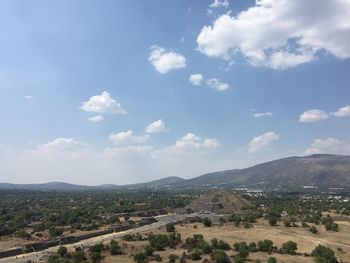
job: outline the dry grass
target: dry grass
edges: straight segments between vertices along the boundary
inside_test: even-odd
[[[228,243],[232,246],[233,243],[241,241],[250,242],[256,242],[265,239],[269,239],[273,241],[276,246],[281,247],[284,242],[291,240],[298,244],[298,252],[303,253],[310,253],[318,244],[322,244],[332,248],[339,259],[343,260],[344,263],[350,263],[350,226],[349,222],[338,222],[340,225],[340,232],[335,232],[325,231],[323,226],[317,226],[319,233],[315,235],[309,232],[307,228],[297,227],[289,228],[282,226],[271,227],[263,220],[259,220],[259,222],[255,223],[252,228],[235,227],[231,222],[221,226],[215,226],[208,228],[199,223],[178,225],[176,227],[177,232],[181,234],[183,240],[195,234],[202,234],[207,242],[214,238],[221,239]],[[104,262],[109,263],[114,262],[129,263],[133,262],[133,255],[144,250],[144,246],[147,245],[147,241],[135,242],[129,242],[119,241],[124,248],[125,255],[117,256],[112,256],[106,255]],[[275,256],[278,262],[293,263],[312,263],[314,258],[310,257],[285,255],[277,254],[269,255],[266,253],[259,252],[257,253],[250,253],[249,259],[253,260],[258,259],[265,263],[269,256]],[[163,257],[163,262],[167,262],[168,256],[174,254],[181,256],[185,250],[181,249],[166,249],[165,251],[155,252]],[[165,233],[164,228],[152,230],[153,233]],[[230,257],[236,253],[232,250],[227,252]],[[200,262],[205,258],[210,258],[207,256],[196,262]],[[339,247],[344,251],[336,251]],[[193,262],[189,260],[186,262]]]

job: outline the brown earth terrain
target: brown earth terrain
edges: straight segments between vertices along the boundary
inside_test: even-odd
[[[327,246],[334,250],[338,259],[345,263],[350,263],[350,223],[341,221],[337,222],[340,226],[340,232],[326,231],[322,225],[316,227],[320,233],[316,234],[310,233],[307,228],[297,227],[274,226],[269,226],[265,220],[260,220],[256,223],[254,223],[252,228],[236,227],[230,222],[220,226],[204,227],[201,223],[196,223],[176,225],[176,231],[180,233],[183,241],[188,237],[192,237],[195,234],[202,234],[207,242],[214,238],[223,240],[232,246],[233,243],[242,241],[249,242],[257,242],[260,240],[269,239],[273,241],[275,246],[281,247],[283,243],[291,240],[297,243],[299,253],[311,253],[314,248],[319,244]],[[106,251],[103,262],[108,263],[116,262],[127,263],[133,262],[133,255],[138,252],[142,252],[144,248],[148,243],[147,241],[126,242],[121,240],[118,240],[125,255],[111,256]],[[268,257],[273,256],[277,259],[277,262],[294,263],[309,263],[314,262],[313,257],[297,256],[273,253],[270,256],[268,253],[259,252],[250,254],[248,258],[252,260],[259,259],[265,263]],[[167,262],[169,254],[174,254],[181,256],[183,252],[188,252],[183,249],[173,249],[167,248],[165,251],[155,252],[163,257],[163,262]],[[141,234],[146,235],[151,232],[156,233],[166,233],[164,227],[152,231],[148,231]],[[210,260],[210,256],[203,256],[201,261],[195,261],[187,260],[187,262],[201,262],[206,258]],[[237,254],[232,249],[226,253],[230,256]]]

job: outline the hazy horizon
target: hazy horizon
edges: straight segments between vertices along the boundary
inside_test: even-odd
[[[191,178],[210,172],[247,167],[285,157],[322,153],[350,155],[350,73],[350,0],[290,1],[267,0],[253,1],[239,0],[235,1],[221,0],[196,1],[192,0],[140,2],[136,1],[31,1],[8,0],[0,3],[0,25],[2,36],[0,43],[0,93],[1,99],[0,182],[12,183],[65,182],[86,185],[117,184],[121,185],[151,181],[172,176]]]

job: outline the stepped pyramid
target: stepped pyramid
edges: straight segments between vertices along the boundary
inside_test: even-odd
[[[190,209],[196,212],[206,213],[227,214],[237,213],[241,212],[242,207],[246,207],[250,205],[250,202],[243,198],[235,192],[227,190],[222,189],[218,190],[214,190],[202,195],[197,199],[193,200],[185,209]]]

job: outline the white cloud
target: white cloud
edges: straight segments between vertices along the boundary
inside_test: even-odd
[[[160,120],[155,121],[150,124],[146,127],[146,132],[149,133],[157,133],[164,132],[168,131],[168,130],[165,125],[165,123],[164,121],[160,119]]]
[[[204,78],[203,79],[203,75],[198,73],[199,74],[194,74],[190,75],[189,80],[190,83],[195,86],[199,86],[201,85]]]
[[[256,118],[258,118],[272,116],[274,115],[270,112],[257,112],[259,113],[254,113],[254,115],[252,115]]]
[[[305,154],[320,154],[324,153],[335,154],[341,154],[346,155],[350,154],[350,142],[340,141],[334,138],[330,137],[331,138],[323,139],[315,139],[309,147],[305,150]]]
[[[346,117],[350,116],[350,106],[345,106],[341,108],[336,112],[332,113],[331,114],[337,117]]]
[[[214,89],[218,90],[219,91],[224,91],[229,89],[230,88],[229,84],[222,82],[218,79],[214,78],[207,80],[207,85]]]
[[[137,136],[133,134],[133,131],[129,130],[125,132],[121,132],[109,135],[109,140],[115,145],[137,144],[141,144],[146,142],[149,138],[149,135],[139,135]]]
[[[38,149],[43,150],[61,150],[59,151],[66,150],[72,150],[86,146],[86,143],[79,141],[75,140],[74,138],[70,138],[60,137],[61,138],[57,138],[50,142],[38,146]]]
[[[127,114],[126,110],[122,108],[121,104],[111,97],[109,93],[105,91],[103,91],[101,95],[96,95],[89,98],[89,100],[82,103],[81,109],[88,112],[102,113],[113,114]]]
[[[253,138],[248,144],[249,150],[250,153],[254,153],[258,151],[267,146],[273,141],[279,140],[279,135],[274,132],[270,131],[263,134],[261,135]]]
[[[158,72],[164,74],[172,70],[184,68],[186,67],[186,58],[182,55],[178,53],[172,52],[166,52],[164,48],[157,46],[152,46],[151,48],[151,52],[149,58],[149,60]]]
[[[30,95],[26,95],[24,96],[23,97],[23,98],[29,101],[30,101],[34,98]]]
[[[170,146],[165,147],[161,149],[154,150],[152,153],[152,157],[156,159],[163,159],[172,158],[176,156],[182,156],[188,154],[192,154],[196,152],[200,152],[206,150],[217,148],[221,146],[220,142],[214,138],[202,138],[192,133],[187,133],[186,135],[177,140],[175,144]]]
[[[233,163],[222,165],[223,161],[212,149],[219,146],[217,140],[210,138],[198,139],[196,135],[187,135],[177,141],[183,141],[179,149],[172,145],[168,147],[157,149],[147,145],[124,145],[109,147],[105,149],[100,149],[75,139],[62,137],[28,150],[18,152],[0,147],[0,166],[4,172],[0,174],[0,180],[15,183],[41,183],[53,181],[59,181],[89,185],[112,184],[123,184],[149,181],[169,176],[191,177],[211,171],[230,168]]]
[[[98,115],[88,118],[89,121],[97,123],[98,122],[100,122],[104,120],[104,117],[100,115]]]
[[[211,26],[204,26],[197,38],[198,50],[209,57],[217,57],[232,61],[236,55],[243,55],[252,66],[264,66],[279,69],[284,69],[310,62],[320,55],[322,50],[342,59],[350,57],[350,16],[350,0],[344,0],[295,0],[291,1],[283,0],[257,0],[255,5],[241,12],[236,16],[231,16],[229,12],[217,18]]]
[[[300,115],[299,120],[301,122],[305,122],[303,123],[310,122],[315,122],[323,120],[330,118],[329,117],[328,113],[320,110],[318,109],[311,109],[313,110],[309,110]]]
[[[228,8],[229,4],[229,1],[227,0],[214,0],[214,2],[210,4],[210,6],[208,7],[213,8],[219,8],[221,7]]]
[[[221,145],[220,144],[215,138],[209,138],[203,139],[196,135],[192,133],[187,133],[187,134],[178,140],[176,142],[174,146],[176,149],[181,150],[195,149],[206,148],[215,148]]]

